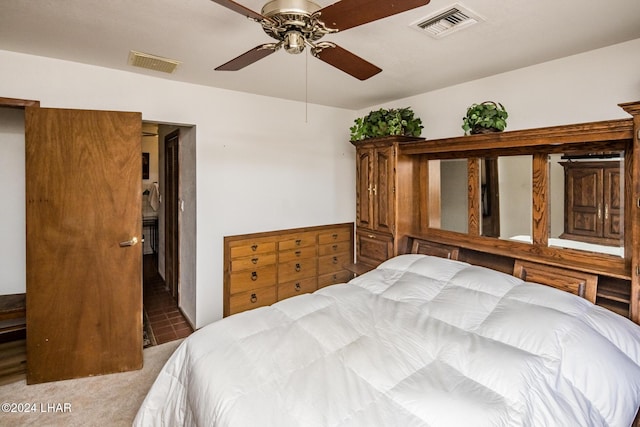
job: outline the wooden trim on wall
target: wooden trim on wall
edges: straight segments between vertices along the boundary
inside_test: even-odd
[[[40,102],[41,101],[10,98],[0,97],[0,107],[18,108],[33,107],[40,107]]]

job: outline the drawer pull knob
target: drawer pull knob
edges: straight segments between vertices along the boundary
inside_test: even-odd
[[[252,292],[250,300],[252,304],[253,303],[256,303],[258,299],[256,294]]]
[[[335,252],[338,248],[338,245],[336,244],[335,243],[332,247]]]
[[[257,264],[259,259],[257,258],[252,258],[251,261],[253,264]]]
[[[376,238],[375,237],[374,235],[370,234],[367,236],[372,239]]]
[[[333,259],[333,264],[337,264],[338,262],[338,258],[334,256]]]
[[[302,271],[301,270],[301,265],[298,263],[296,263],[295,267],[295,271],[298,272]]]
[[[333,239],[337,239],[338,235],[336,234],[334,234],[332,235]]]
[[[295,291],[298,292],[302,289],[301,288],[300,283],[296,283],[295,286]]]
[[[258,279],[258,275],[257,272],[253,271],[251,274],[251,279],[252,281],[256,281]]]
[[[295,241],[296,246],[300,246],[302,242],[302,240],[298,239]]]
[[[259,245],[255,244],[251,246],[252,251],[256,251],[258,247],[258,246]]]
[[[295,255],[299,257],[301,255],[301,251],[297,250],[299,251],[295,251]]]

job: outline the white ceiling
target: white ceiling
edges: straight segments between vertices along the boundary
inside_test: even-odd
[[[485,21],[436,41],[410,26],[415,21],[456,4],[455,0],[433,0],[426,6],[325,37],[383,69],[381,73],[365,81],[360,81],[307,54],[293,55],[281,50],[239,71],[213,71],[216,67],[258,45],[272,41],[262,30],[261,26],[226,8],[207,0],[3,0],[0,9],[0,49],[68,60],[192,83],[350,109],[363,109],[370,106],[554,59],[640,38],[640,0],[462,0],[457,3],[484,17]],[[128,66],[130,49],[182,61],[173,75]],[[238,0],[241,4],[257,12],[261,10],[263,0]],[[331,4],[334,0],[316,0],[321,7]]]

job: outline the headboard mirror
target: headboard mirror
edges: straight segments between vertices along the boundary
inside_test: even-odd
[[[429,223],[429,228],[466,234],[475,234],[471,228],[474,216],[472,204],[479,206],[479,223],[477,235],[528,244],[533,243],[534,210],[536,177],[541,171],[534,171],[534,167],[546,167],[549,173],[546,179],[548,243],[549,247],[602,253],[624,258],[624,150],[603,152],[581,151],[551,152],[537,155],[546,164],[535,166],[534,154],[499,155],[494,157],[469,157],[429,160],[429,166],[439,168],[440,187],[434,190],[440,193],[440,213],[437,217],[439,221]],[[479,164],[478,178],[480,191],[470,195],[471,182],[476,178],[471,176],[474,162]],[[477,203],[473,203],[473,197],[478,197]]]

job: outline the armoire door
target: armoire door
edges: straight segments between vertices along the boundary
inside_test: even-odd
[[[358,227],[373,228],[373,204],[372,200],[373,184],[373,150],[369,148],[363,148],[357,150],[357,156],[356,173],[357,177],[356,198],[356,224]]]
[[[141,236],[141,113],[56,109],[28,107],[25,112],[26,172],[27,279],[26,284],[27,312],[27,380],[29,384],[140,369],[142,364],[142,247],[139,243]]]
[[[374,229],[378,231],[386,232],[394,234],[395,229],[394,225],[395,219],[395,169],[394,146],[376,148],[375,153],[374,168],[373,207]]]

